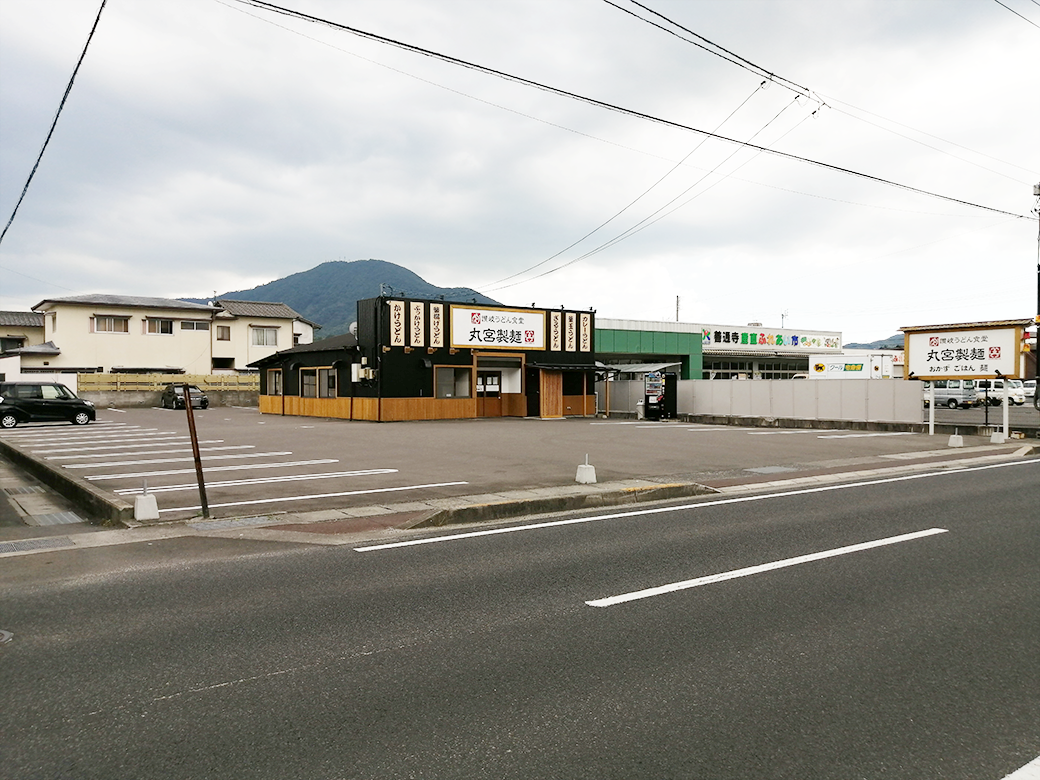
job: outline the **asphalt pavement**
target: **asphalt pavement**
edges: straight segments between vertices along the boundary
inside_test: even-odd
[[[585,418],[560,420],[494,419],[385,424],[264,415],[247,408],[216,408],[195,412],[209,516],[204,518],[184,412],[163,409],[99,410],[98,422],[82,428],[63,424],[27,425],[0,434],[5,443],[117,500],[132,503],[147,489],[160,518],[132,523],[136,536],[92,526],[85,511],[16,468],[0,463],[0,482],[8,504],[0,541],[20,542],[0,548],[0,555],[31,552],[33,538],[61,539],[69,547],[182,534],[215,534],[303,540],[334,545],[358,535],[391,535],[415,526],[495,521],[519,515],[680,498],[707,492],[764,489],[775,483],[830,481],[991,459],[1022,457],[1034,446],[1027,439],[994,445],[988,438],[964,436],[962,447],[949,447],[949,437],[903,432],[760,428]],[[577,483],[578,469],[587,463],[595,470],[595,484]],[[11,507],[22,522],[12,520]]]
[[[1003,458],[947,469],[934,467],[775,491],[762,489],[685,499],[680,506],[647,505],[490,526],[401,532],[391,540],[334,547],[250,538],[179,537],[120,547],[48,552],[6,561],[0,568],[0,625],[12,638],[0,647],[2,769],[5,777],[136,780],[214,777],[331,780],[346,778],[510,778],[850,780],[1003,780],[1040,756],[1036,716],[1040,708],[1040,602],[1036,597],[1040,463],[1034,458]]]

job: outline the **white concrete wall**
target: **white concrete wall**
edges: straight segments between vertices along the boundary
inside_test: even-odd
[[[678,384],[677,412],[681,414],[885,422],[922,422],[922,383],[897,380],[832,380],[824,383],[805,380],[753,380],[743,381],[703,380],[680,380]],[[643,400],[643,382],[639,380],[610,381],[610,412],[636,412],[636,402]],[[596,388],[601,412],[606,398],[605,383],[599,382]]]
[[[18,355],[0,359],[0,375],[4,375],[3,381],[28,381],[57,382],[63,384],[78,395],[78,374],[48,373],[35,373],[25,374],[21,372],[20,359]]]

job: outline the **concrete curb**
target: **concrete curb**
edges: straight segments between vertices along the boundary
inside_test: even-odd
[[[107,494],[81,478],[76,477],[56,468],[51,464],[33,455],[25,452],[0,439],[0,453],[12,463],[18,466],[74,504],[92,519],[104,525],[118,525],[123,526],[134,520],[134,508],[133,504]]]
[[[597,492],[473,505],[435,511],[432,515],[403,527],[408,529],[438,527],[488,522],[533,514],[543,514],[592,508],[668,500],[678,498],[719,493],[716,489],[694,483],[685,483]]]

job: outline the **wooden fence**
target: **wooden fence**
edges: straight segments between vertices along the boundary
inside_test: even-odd
[[[259,374],[222,374],[200,375],[176,374],[78,374],[78,392],[145,391],[162,391],[169,383],[188,384],[196,386],[205,391],[213,390],[240,391],[259,391]]]

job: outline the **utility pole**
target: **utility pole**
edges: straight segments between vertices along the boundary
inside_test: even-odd
[[[680,322],[680,298],[677,294],[676,299],[676,322]]]
[[[1036,214],[1038,218],[1037,268],[1037,313],[1034,320],[1034,324],[1036,328],[1036,345],[1034,349],[1034,378],[1040,386],[1040,183],[1033,185],[1033,194],[1036,199],[1032,213]],[[1040,411],[1040,390],[1034,389],[1034,408]]]

